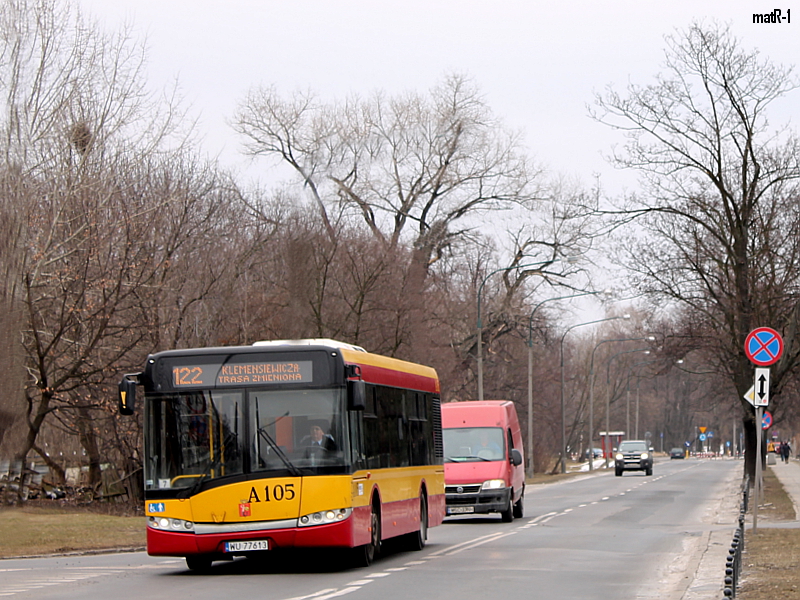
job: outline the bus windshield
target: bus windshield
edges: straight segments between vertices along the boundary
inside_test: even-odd
[[[145,404],[145,437],[146,443],[145,490],[189,489],[191,494],[199,485],[212,479],[268,471],[287,471],[294,476],[322,472],[341,472],[350,464],[349,439],[345,425],[344,392],[340,389],[290,390],[249,390],[235,391],[202,390],[149,396]]]
[[[443,429],[444,451],[445,462],[467,462],[496,461],[505,459],[503,428],[494,427],[467,427],[463,428],[451,428]]]
[[[221,392],[206,390],[150,397],[145,404],[145,452],[148,459],[145,463],[145,489],[150,490],[161,490],[191,487],[205,480],[243,473],[244,443],[243,392]]]
[[[267,390],[250,392],[252,428],[252,467],[253,471],[281,469],[304,469],[310,467],[343,467],[349,464],[349,441],[344,420],[344,392],[338,388],[317,390]]]

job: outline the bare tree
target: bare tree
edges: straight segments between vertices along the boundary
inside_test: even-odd
[[[86,23],[70,4],[46,0],[31,3],[19,0],[1,6],[0,75],[5,87],[2,133],[4,169],[10,181],[4,201],[18,215],[22,233],[14,239],[17,260],[13,271],[17,303],[24,308],[20,329],[28,375],[24,439],[15,449],[18,458],[25,459],[31,450],[52,462],[36,441],[45,424],[55,413],[66,428],[78,435],[92,465],[99,466],[108,420],[93,422],[100,412],[110,413],[113,397],[101,398],[96,392],[117,378],[122,367],[149,349],[183,339],[181,303],[192,306],[217,283],[224,266],[208,261],[205,254],[233,228],[225,213],[239,197],[230,180],[186,151],[191,130],[174,97],[165,102],[148,92],[143,79],[144,53],[124,34],[109,37]],[[95,484],[99,470],[92,471]]]
[[[13,192],[16,179],[11,173],[4,173],[0,178],[0,372],[5,374],[6,383],[0,388],[0,456],[6,456],[5,451],[13,442],[5,436],[11,431],[13,423],[23,415],[22,392],[25,382],[21,336],[22,308],[20,287],[25,228],[23,216],[12,201],[15,196]]]
[[[311,194],[332,240],[335,236],[334,225],[346,214],[357,214],[375,238],[389,248],[397,248],[403,241],[415,249],[411,263],[419,268],[423,277],[447,248],[477,225],[469,218],[531,200],[535,195],[533,171],[521,150],[518,134],[505,132],[475,89],[463,76],[451,76],[425,96],[410,94],[390,98],[377,92],[368,100],[352,98],[343,103],[323,104],[314,94],[296,94],[284,100],[274,88],[256,88],[243,100],[235,116],[233,127],[246,138],[245,150],[252,155],[271,157],[292,167]]]
[[[676,302],[711,344],[730,383],[730,397],[740,399],[752,383],[752,367],[744,355],[743,342],[754,326],[771,325],[784,331],[787,352],[773,373],[775,401],[788,377],[794,377],[800,355],[800,341],[796,337],[800,267],[800,220],[797,208],[800,156],[796,135],[787,129],[772,129],[766,116],[770,105],[798,87],[791,70],[762,59],[756,51],[745,51],[726,27],[693,24],[688,30],[667,38],[665,70],[651,86],[630,85],[624,95],[611,90],[597,97],[595,118],[626,133],[627,143],[613,158],[617,165],[641,171],[645,190],[618,213],[635,218],[643,230],[627,239],[627,265],[634,272],[639,289]],[[755,428],[752,408],[741,400],[749,448],[753,449]],[[754,469],[753,452],[749,453],[748,469]]]

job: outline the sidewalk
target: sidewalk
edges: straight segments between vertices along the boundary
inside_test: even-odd
[[[681,600],[719,600],[722,596],[725,563],[737,523],[741,489],[741,470],[734,468],[717,503],[712,505],[708,520],[709,528],[699,536],[687,551],[688,559],[685,568],[690,581],[687,587],[675,596]],[[787,463],[779,462],[775,465],[767,465],[772,470],[794,503],[798,520],[789,522],[771,522],[763,518],[759,519],[758,527],[800,527],[800,466],[800,460],[794,459]],[[752,522],[745,521],[745,528],[750,530]],[[738,463],[743,467],[743,461]]]
[[[797,459],[790,459],[788,463],[782,463],[779,458],[775,465],[768,465],[767,468],[772,470],[786,492],[792,500],[795,509],[796,519],[800,519],[800,461]],[[800,522],[796,521],[796,526],[800,526]]]
[[[723,597],[725,566],[734,531],[737,525],[739,503],[741,499],[741,469],[733,468],[716,501],[710,505],[705,520],[709,528],[700,534],[687,549],[687,563],[686,567],[688,586],[676,596],[681,600],[718,600]],[[743,465],[742,461],[737,461],[737,465]]]

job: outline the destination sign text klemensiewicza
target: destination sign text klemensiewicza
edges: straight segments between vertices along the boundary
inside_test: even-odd
[[[313,381],[313,361],[285,361],[283,362],[268,362],[225,364],[186,365],[173,367],[173,382],[174,387],[201,386],[274,384],[289,383],[308,383]]]

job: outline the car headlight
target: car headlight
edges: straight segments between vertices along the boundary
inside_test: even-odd
[[[337,509],[322,511],[301,516],[298,520],[298,526],[303,527],[333,523],[345,520],[352,514],[352,508],[340,508],[342,509]]]
[[[500,479],[494,479],[490,480],[484,481],[481,487],[482,490],[495,489],[501,489],[506,487],[504,480]]]
[[[177,519],[162,517],[148,516],[148,526],[154,529],[175,531],[192,532],[194,531],[194,526],[193,522]]]
[[[624,458],[623,454],[619,453],[615,455],[615,459],[618,460],[623,460]]]
[[[641,459],[647,459],[649,455],[647,454],[649,453],[645,452],[640,455]]]

